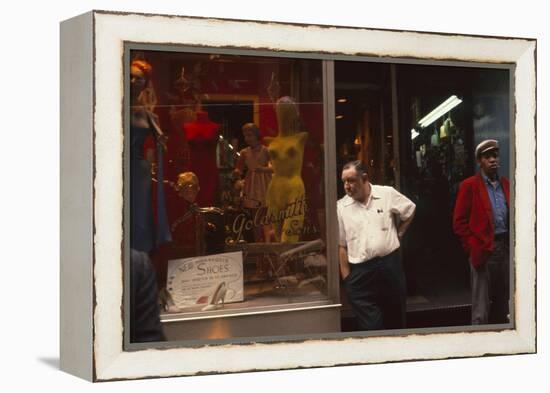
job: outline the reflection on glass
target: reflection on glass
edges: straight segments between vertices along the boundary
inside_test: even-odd
[[[145,51],[131,51],[130,100],[130,247],[150,253],[156,273],[163,313],[191,315],[229,310],[253,310],[259,307],[281,307],[306,302],[327,300],[327,272],[324,195],[322,75],[320,61],[228,55]]]

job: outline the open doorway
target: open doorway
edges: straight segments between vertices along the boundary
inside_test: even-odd
[[[468,325],[470,321],[469,261],[452,229],[453,208],[460,182],[477,171],[473,148],[483,139],[494,138],[501,142],[501,174],[509,178],[509,71],[505,69],[397,64],[349,61],[335,61],[335,109],[338,199],[345,195],[340,178],[343,165],[349,161],[360,160],[366,165],[370,183],[394,187],[416,204],[416,216],[407,234],[401,243],[401,256],[407,281],[407,328]],[[342,290],[343,300],[342,325],[344,330],[353,328],[353,315]],[[452,97],[456,97],[455,105],[439,114],[428,124],[420,121]]]

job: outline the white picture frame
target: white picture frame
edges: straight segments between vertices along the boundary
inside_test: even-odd
[[[282,369],[429,359],[457,358],[498,354],[532,353],[536,351],[536,231],[536,167],[534,159],[536,150],[536,41],[531,39],[486,37],[340,27],[297,25],[158,15],[125,14],[93,11],[62,23],[61,31],[62,133],[61,158],[62,171],[61,264],[61,368],[86,379],[96,381]],[[515,172],[512,193],[514,210],[515,310],[514,329],[446,332],[369,337],[342,337],[291,342],[213,345],[124,351],[122,302],[123,296],[123,268],[121,247],[123,236],[123,68],[124,42],[134,42],[205,47],[255,48],[272,51],[323,53],[345,56],[371,56],[389,58],[412,58],[427,62],[450,61],[514,64],[513,77],[515,108]]]

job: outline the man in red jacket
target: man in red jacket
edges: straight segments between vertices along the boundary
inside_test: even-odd
[[[497,140],[489,139],[483,141],[476,147],[475,154],[480,170],[477,174],[466,179],[460,185],[455,206],[453,220],[453,230],[460,238],[463,247],[468,254],[471,267],[472,314],[472,324],[509,323],[509,278],[510,274],[509,261],[509,182],[507,178],[498,175],[499,161],[499,146]]]

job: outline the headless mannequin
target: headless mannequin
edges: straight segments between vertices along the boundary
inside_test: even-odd
[[[274,224],[277,238],[278,236],[281,242],[296,242],[300,240],[304,223],[305,207],[305,189],[301,174],[305,144],[308,136],[307,132],[299,132],[299,113],[295,102],[289,97],[283,97],[277,100],[276,109],[278,124],[278,136],[274,138],[264,138],[269,145],[268,149],[274,172],[267,191],[266,202],[268,209],[268,216]]]

